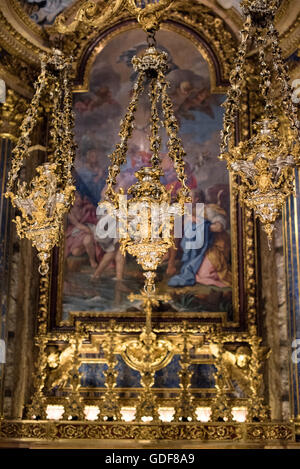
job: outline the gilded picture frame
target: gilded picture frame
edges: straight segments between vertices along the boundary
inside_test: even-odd
[[[256,241],[255,226],[251,213],[246,214],[239,204],[237,198],[237,194],[233,192],[231,179],[229,179],[230,193],[230,205],[232,289],[233,317],[228,321],[226,313],[218,311],[211,312],[181,312],[174,317],[174,313],[168,311],[153,313],[153,320],[173,321],[180,322],[184,320],[196,322],[221,324],[221,328],[235,330],[246,330],[249,320],[253,322],[256,308],[255,278],[256,274],[255,245]],[[86,311],[82,312],[74,310],[70,314],[70,319],[62,320],[63,270],[64,247],[62,242],[59,248],[55,249],[53,253],[49,292],[50,327],[73,328],[76,321],[102,321],[107,322],[112,319],[123,322],[124,318],[124,312],[101,311],[95,312]],[[197,49],[207,62],[210,74],[212,93],[224,93],[228,84],[226,73],[229,64],[224,64],[213,48],[213,44],[208,44],[201,34],[189,25],[171,19],[162,24],[162,30],[171,31],[189,40]],[[75,80],[75,86],[74,93],[82,93],[88,89],[88,78],[95,60],[98,55],[109,42],[122,33],[136,29],[136,22],[131,20],[122,22],[117,26],[98,34],[82,56],[81,61],[77,68],[78,74]],[[126,311],[126,321],[134,321],[143,322],[143,312]],[[239,134],[248,131],[248,122],[240,115],[239,126],[236,139],[239,139]]]

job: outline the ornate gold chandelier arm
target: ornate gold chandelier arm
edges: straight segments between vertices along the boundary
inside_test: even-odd
[[[20,128],[20,135],[17,144],[13,150],[13,157],[10,170],[8,174],[8,180],[6,188],[7,193],[11,198],[13,195],[13,187],[23,163],[23,161],[29,154],[30,140],[30,136],[37,121],[38,115],[38,110],[40,105],[41,97],[44,91],[50,84],[51,87],[51,80],[47,73],[46,69],[47,59],[46,55],[41,56],[41,72],[35,85],[35,93]]]
[[[235,121],[239,111],[241,91],[245,77],[245,71],[244,66],[247,50],[248,41],[250,36],[250,32],[252,25],[250,16],[247,16],[241,32],[241,41],[230,77],[230,86],[226,100],[223,104],[225,111],[223,122],[223,129],[221,132],[220,159],[223,159],[228,147],[230,138],[233,136],[233,130],[235,127]]]
[[[176,0],[159,0],[153,3],[152,0],[144,0],[143,2],[138,0],[125,0],[125,8],[132,14],[137,17],[138,21],[146,32],[158,30],[163,16],[172,7]]]
[[[133,94],[125,116],[121,123],[121,128],[119,134],[121,141],[116,147],[114,151],[109,157],[111,160],[111,164],[108,170],[107,187],[105,194],[107,199],[110,199],[115,206],[118,207],[119,200],[118,199],[118,195],[113,188],[116,184],[116,179],[120,172],[122,166],[125,162],[128,149],[128,141],[132,134],[134,126],[134,116],[136,111],[139,98],[143,90],[143,84],[145,77],[145,72],[141,71],[138,76],[138,78],[133,88]]]
[[[249,42],[251,30],[255,30],[256,34],[255,39],[257,43],[259,51],[260,74],[262,79],[260,85],[261,92],[266,102],[265,112],[266,116],[273,117],[274,105],[270,97],[271,77],[271,72],[267,65],[266,56],[266,51],[268,43],[270,43],[273,56],[273,67],[278,77],[281,86],[282,96],[282,102],[293,130],[297,131],[300,138],[300,123],[298,117],[298,112],[296,107],[291,100],[292,90],[289,84],[289,77],[286,66],[283,61],[281,49],[279,43],[279,33],[275,28],[272,20],[279,4],[278,0],[244,0],[241,5],[245,14],[247,15],[241,33],[242,38],[232,72],[230,78],[230,87],[227,98],[224,104],[225,110],[223,128],[221,135],[220,159],[223,159],[228,148],[230,138],[232,137],[235,126],[235,121],[238,114],[241,101],[242,86],[245,79],[245,62],[248,42]]]
[[[64,15],[59,15],[54,22],[53,29],[58,32],[62,34],[69,34],[76,31],[80,23],[87,24],[94,27],[98,27],[105,24],[108,20],[118,12],[121,11],[126,1],[127,0],[115,0],[113,5],[109,5],[99,17],[96,16],[99,10],[98,6],[95,2],[91,1],[86,1],[78,10],[73,21],[69,24],[66,24],[66,19]]]
[[[273,55],[275,59],[273,66],[277,72],[281,87],[282,97],[282,103],[287,116],[290,122],[292,129],[298,133],[298,137],[300,140],[300,122],[298,116],[298,109],[293,102],[291,98],[293,91],[289,83],[290,79],[287,67],[284,63],[282,56],[281,48],[279,44],[279,34],[272,23],[270,26],[270,39],[272,50]]]
[[[157,108],[157,104],[159,100],[161,92],[157,82],[156,78],[152,78],[150,85],[150,89],[149,93],[151,105],[151,127],[150,144],[150,148],[152,152],[151,162],[154,168],[158,168],[160,163],[159,153],[161,146],[161,138],[159,135],[160,121]]]
[[[53,162],[58,156],[59,141],[61,140],[61,125],[62,117],[60,108],[59,104],[59,83],[56,79],[52,90],[50,90],[50,95],[52,99],[53,108],[57,111],[52,113],[52,118],[50,122],[50,132],[49,130],[50,138],[50,148],[48,156],[49,161]],[[54,150],[53,152],[50,150]]]
[[[183,148],[182,141],[178,136],[179,126],[176,118],[174,114],[173,105],[167,91],[169,84],[162,71],[159,71],[157,80],[158,82],[158,86],[161,90],[162,102],[162,107],[164,115],[164,119],[163,123],[169,138],[168,142],[169,156],[172,159],[177,176],[181,184],[181,187],[178,194],[178,202],[182,203],[190,201],[190,191],[186,184],[186,179],[184,158],[186,154]]]
[[[156,74],[151,80],[149,94],[151,106],[151,124],[150,147],[152,151],[152,162],[153,168],[158,168],[160,160],[159,157],[159,152],[161,144],[161,138],[159,135],[160,121],[157,108],[157,104],[160,98],[164,117],[163,124],[169,138],[168,142],[169,156],[173,161],[178,180],[182,184],[178,194],[178,201],[182,204],[190,199],[189,196],[190,191],[186,184],[186,180],[184,158],[186,154],[183,148],[181,139],[178,136],[179,126],[174,114],[172,102],[168,95],[167,91],[169,84],[164,75],[165,69],[165,62],[160,63],[156,56],[157,52],[155,48],[150,47],[142,59],[135,57],[133,63],[135,67],[139,72],[138,78],[133,88],[133,94],[125,116],[121,123],[121,129],[119,133],[121,141],[116,147],[115,151],[109,156],[111,160],[111,164],[108,171],[106,198],[112,201],[115,207],[118,208],[118,195],[113,188],[116,184],[116,179],[120,172],[121,167],[125,162],[128,149],[128,140],[132,136],[134,117],[139,98],[144,88],[143,85],[147,73],[151,68],[149,61],[153,60],[151,53],[155,57],[154,62],[158,60]]]
[[[138,0],[111,0],[109,5],[100,12],[100,9],[97,3],[90,1],[85,2],[78,10],[73,21],[67,25],[65,15],[59,15],[56,19],[54,24],[51,29],[62,34],[69,34],[75,32],[78,28],[80,24],[84,24],[96,28],[104,26],[112,18],[125,10],[137,18],[137,21],[146,32],[158,30],[160,23],[167,12],[173,5],[176,0],[160,0],[153,3],[152,0],[145,0],[142,2]]]
[[[62,143],[62,154],[61,165],[64,170],[62,173],[62,185],[66,187],[72,184],[72,173],[73,165],[75,157],[75,148],[73,128],[74,128],[74,121],[73,104],[72,91],[68,81],[68,74],[71,68],[71,63],[63,70],[63,78],[62,76],[63,83],[63,90],[64,110],[62,118],[62,124],[64,131]]]
[[[46,89],[53,99],[53,108],[52,117],[54,122],[52,128],[52,133],[55,139],[54,143],[56,154],[50,161],[54,160],[58,161],[58,133],[61,137],[61,133],[69,134],[69,125],[66,125],[69,119],[73,116],[72,111],[72,97],[67,78],[68,72],[71,66],[71,61],[64,58],[59,53],[59,51],[54,51],[53,56],[48,56],[44,53],[41,57],[41,72],[35,84],[35,94],[30,104],[20,128],[20,135],[17,144],[13,150],[13,157],[11,169],[8,175],[7,192],[12,195],[13,187],[19,172],[22,167],[24,159],[30,155],[29,148],[31,144],[30,140],[30,136],[37,122],[41,99]],[[58,81],[47,69],[48,64],[52,64],[63,71],[64,76],[63,83],[67,113],[63,112],[59,105],[58,101],[59,87],[60,85]],[[65,155],[61,155],[59,159],[66,165]],[[73,134],[69,135],[73,143]],[[73,157],[74,155],[74,146],[73,148]],[[65,124],[62,126],[62,121]]]
[[[266,35],[262,32],[256,39],[259,50],[259,61],[261,65],[261,70],[260,74],[262,79],[259,84],[260,90],[263,97],[265,101],[265,117],[270,119],[274,118],[274,107],[271,98],[270,94],[271,82],[271,71],[267,66],[266,55],[266,51],[267,42]]]

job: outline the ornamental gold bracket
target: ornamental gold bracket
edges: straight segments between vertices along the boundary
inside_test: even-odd
[[[69,34],[76,31],[80,24],[95,28],[101,28],[110,20],[115,16],[125,11],[135,17],[145,32],[157,31],[161,22],[176,0],[161,0],[154,3],[150,0],[139,1],[137,0],[114,0],[109,2],[110,5],[103,9],[97,3],[90,1],[84,2],[77,12],[74,19],[71,23],[67,24],[66,19],[64,15],[59,15],[56,19],[52,29],[57,32],[63,34]]]

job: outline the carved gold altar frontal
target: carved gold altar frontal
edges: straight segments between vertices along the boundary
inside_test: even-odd
[[[187,154],[186,158],[188,183],[196,199],[204,204],[206,220],[219,226],[216,233],[210,233],[210,248],[205,251],[193,285],[175,284],[184,263],[179,239],[176,252],[168,253],[158,273],[158,294],[169,294],[172,299],[153,310],[152,329],[157,338],[148,356],[140,339],[145,323],[145,314],[139,301],[132,303],[126,299],[130,293],[136,294],[142,286],[142,273],[129,256],[122,265],[116,254],[98,278],[95,273],[105,254],[111,252],[112,240],[105,245],[92,237],[97,222],[96,209],[103,196],[108,164],[107,156],[116,142],[117,129],[130,98],[129,91],[135,78],[130,65],[133,55],[139,55],[146,46],[145,35],[128,9],[117,10],[102,23],[100,11],[89,3],[73,2],[52,25],[46,24],[44,29],[51,44],[59,44],[65,54],[73,54],[75,137],[78,148],[73,176],[76,188],[75,203],[65,220],[64,234],[59,247],[54,249],[49,274],[41,278],[35,342],[36,360],[30,399],[24,403],[23,420],[0,420],[0,438],[12,441],[127,440],[212,442],[267,446],[271,442],[283,446],[296,440],[294,423],[272,422],[265,396],[263,373],[270,351],[263,345],[258,329],[260,308],[257,288],[259,284],[257,225],[251,211],[240,206],[224,163],[217,159],[223,113],[222,108],[237,41],[235,35],[220,16],[204,5],[185,1],[169,10],[157,35],[157,47],[169,54],[169,91],[181,129],[181,135]],[[145,124],[148,116],[146,109],[138,117],[128,160],[120,175],[120,185],[129,187],[135,172],[149,161],[149,149],[145,143],[148,130]],[[252,133],[250,122],[260,105],[253,100],[253,89],[248,89],[251,100],[243,102],[235,137],[236,142]],[[164,185],[175,191],[174,178],[167,155],[163,153]],[[236,19],[235,14],[228,12],[232,24]],[[24,86],[30,91],[30,84],[25,79]],[[36,35],[41,34],[34,24]]]

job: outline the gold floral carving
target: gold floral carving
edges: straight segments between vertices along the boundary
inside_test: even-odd
[[[116,32],[110,33],[102,39],[89,59],[84,72],[84,84],[76,90],[83,90],[88,88],[88,76],[95,57],[113,36],[125,30],[135,28],[137,23],[128,23],[128,20],[134,21],[138,17],[143,28],[143,20],[133,8],[128,7],[128,0],[118,1],[119,8],[103,11],[99,4],[95,5],[91,2],[87,2],[78,8],[74,21],[69,24],[62,14],[57,19],[55,24],[47,28],[49,36],[54,39],[58,33],[63,34],[62,46],[65,53],[71,53],[75,58],[77,69],[85,50],[103,31],[108,32],[111,27],[118,24],[119,26]],[[221,65],[221,74],[224,84],[228,79],[232,63],[237,42],[234,35],[226,25],[225,21],[212,12],[209,8],[194,1],[189,2],[176,0],[169,3],[170,7],[166,10],[159,10],[160,15],[161,29],[175,30],[194,42],[208,62],[212,78],[212,90],[216,90],[216,78],[212,56],[205,49],[195,38],[192,33],[194,31],[200,35],[211,48]],[[184,25],[190,27],[190,32],[180,26]],[[218,91],[224,91],[224,86],[219,86]],[[126,21],[126,27],[121,24]]]
[[[20,126],[27,108],[28,104],[27,100],[22,97],[15,92],[11,89],[8,89],[6,93],[6,101],[0,107],[0,136],[7,136],[15,140],[19,134]]]
[[[104,5],[103,9],[96,3],[92,1],[86,1],[78,10],[73,21],[69,24],[66,24],[65,16],[61,15],[55,20],[54,28],[57,32],[67,34],[76,31],[78,27],[81,23],[86,24],[95,28],[101,28],[109,22],[113,18],[124,11],[128,12],[136,18],[145,31],[152,31],[157,30],[162,19],[168,15],[169,9],[175,5],[176,0],[160,0],[159,2],[155,3],[146,0],[145,2],[144,8],[140,7],[135,0],[112,0],[110,5]]]
[[[21,96],[28,98],[32,98],[33,93],[32,86],[32,80],[36,77],[37,71],[32,65],[28,65],[23,59],[13,54],[8,53],[7,51],[0,46],[0,53],[1,57],[0,64],[0,75],[3,80],[14,90]],[[26,112],[24,110],[23,114]]]
[[[1,420],[0,425],[0,439],[23,439],[50,440],[67,439],[65,440],[102,439],[137,440],[189,440],[230,442],[244,441],[242,442],[269,440],[270,442],[278,440],[289,442],[295,441],[295,432],[293,424],[285,423],[248,424],[230,423],[187,423],[165,424],[141,424],[88,422],[32,421],[11,421]]]

